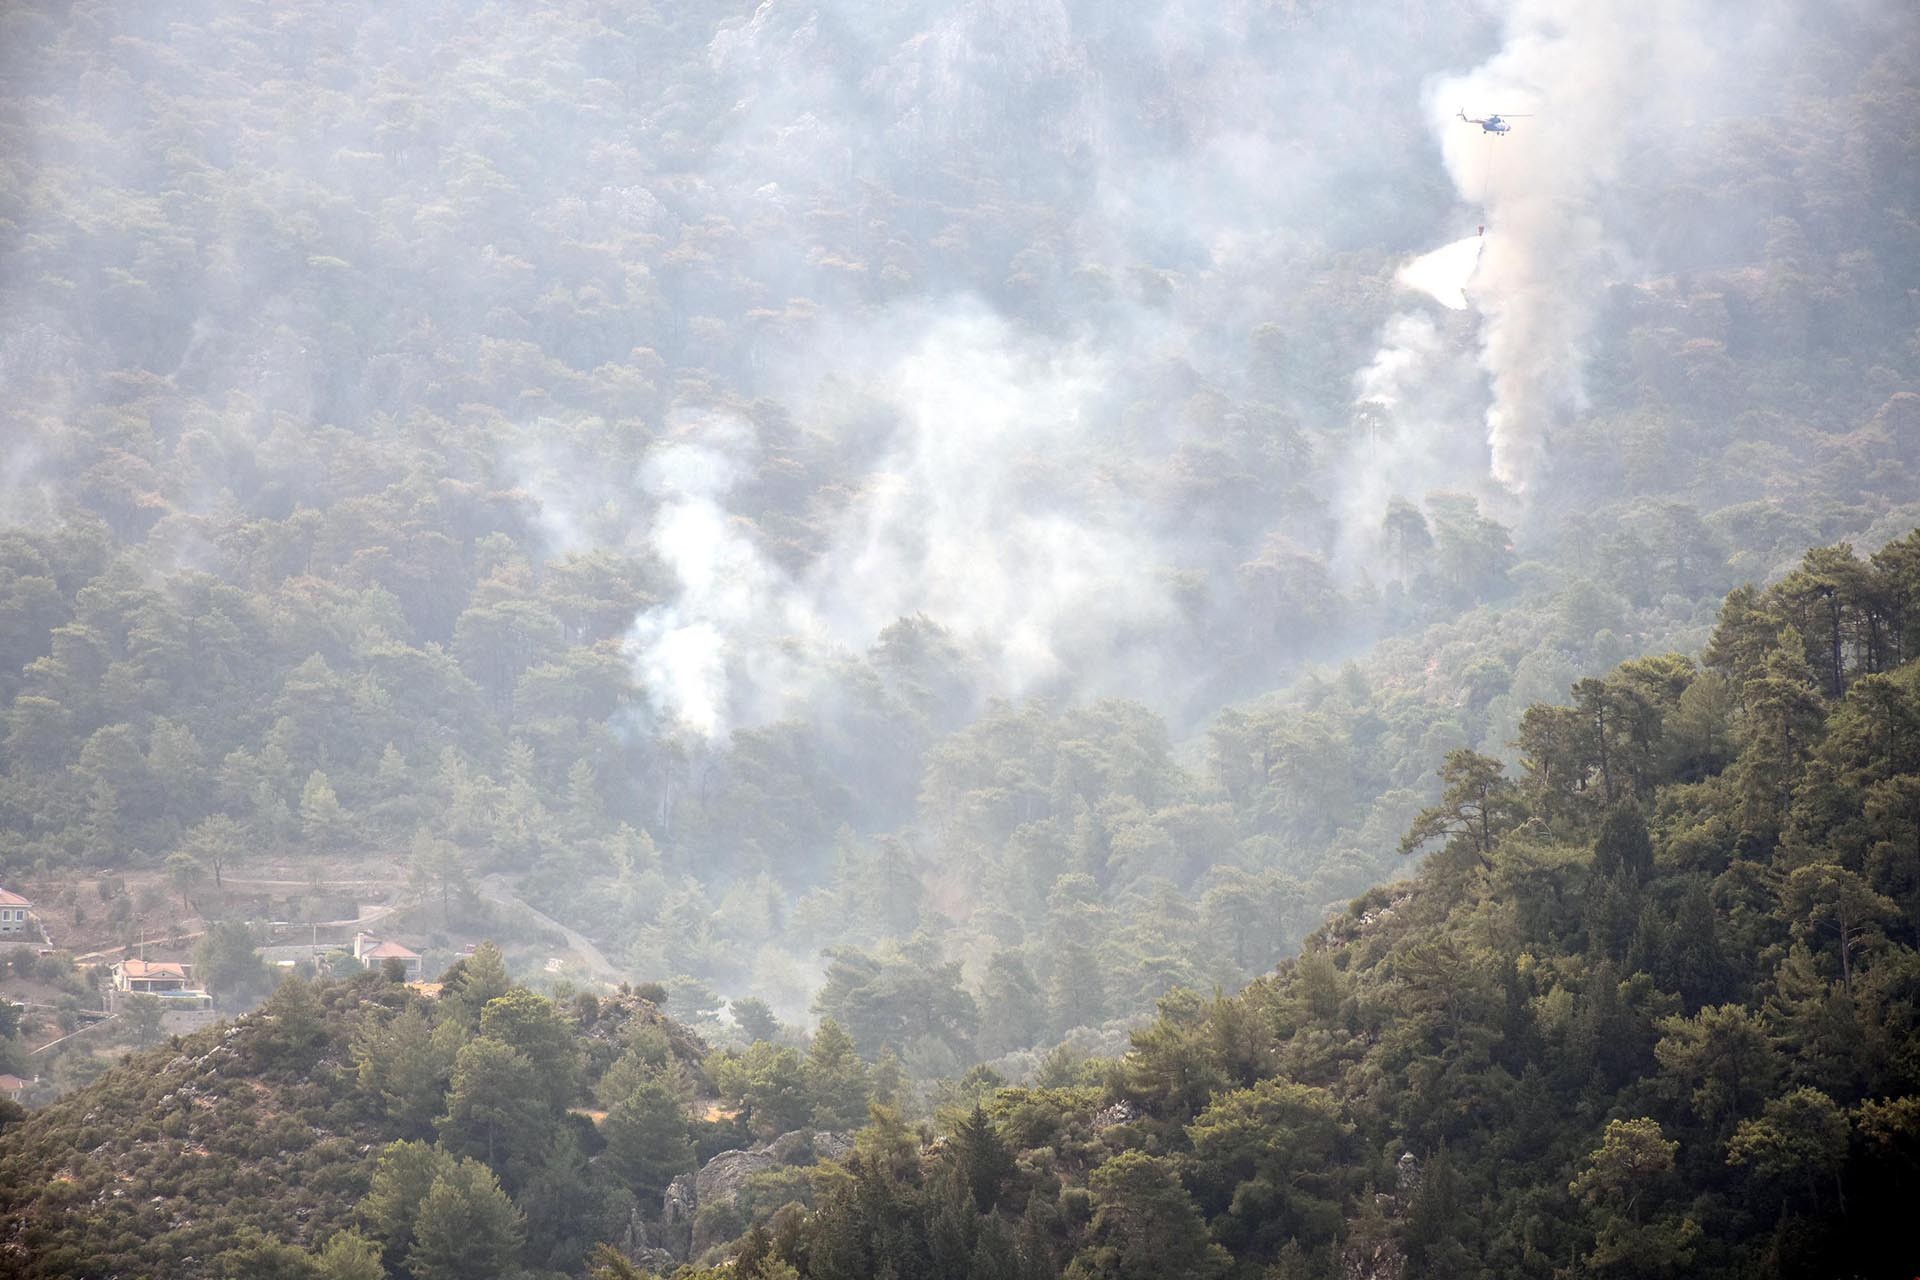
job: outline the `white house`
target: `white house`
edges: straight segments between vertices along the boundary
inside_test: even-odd
[[[109,1011],[118,1012],[124,1005],[126,996],[137,994],[161,997],[169,1010],[207,1010],[212,1008],[212,996],[193,979],[191,964],[172,962],[151,962],[137,958],[129,958],[116,963],[112,969],[112,988],[108,993]]]
[[[21,895],[0,888],[0,938],[30,934],[37,937],[39,932],[32,920],[32,902]]]
[[[361,931],[354,936],[354,957],[370,969],[381,969],[389,959],[400,961],[405,971],[405,981],[416,982],[421,978],[421,956],[401,944]]]

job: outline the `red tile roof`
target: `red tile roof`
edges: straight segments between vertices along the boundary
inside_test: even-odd
[[[419,955],[400,944],[390,941],[383,941],[378,945],[362,953],[363,958],[380,959],[391,958],[418,959]]]
[[[145,978],[176,977],[184,980],[187,976],[185,965],[175,962],[148,962],[136,958],[123,961],[123,971],[128,978]]]
[[[32,907],[30,900],[20,895],[0,888],[0,906],[15,907]]]

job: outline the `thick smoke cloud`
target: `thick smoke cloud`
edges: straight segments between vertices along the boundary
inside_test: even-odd
[[[1759,110],[1768,68],[1787,45],[1790,25],[1771,5],[1744,9],[1697,0],[1633,11],[1566,0],[1516,0],[1503,7],[1499,50],[1470,71],[1433,78],[1424,93],[1427,121],[1463,209],[1434,211],[1436,230],[1465,213],[1476,232],[1406,261],[1395,275],[1400,286],[1467,317],[1477,330],[1475,361],[1485,383],[1477,389],[1462,375],[1467,352],[1430,308],[1410,304],[1383,325],[1378,352],[1355,374],[1355,411],[1367,427],[1341,493],[1341,557],[1350,573],[1365,568],[1379,551],[1381,503],[1443,486],[1467,490],[1506,519],[1524,522],[1551,475],[1554,430],[1590,406],[1586,378],[1608,285],[1635,278],[1651,230],[1632,202],[1614,199],[1616,189],[1650,180],[1645,166],[1661,163],[1657,145],[1721,114]],[[1499,136],[1459,117],[1508,116],[1512,131]],[[1468,442],[1464,433],[1477,418],[1483,443]]]
[[[818,630],[805,602],[730,517],[724,504],[747,462],[751,437],[739,423],[723,419],[701,422],[649,459],[643,471],[643,488],[657,503],[648,542],[674,578],[672,602],[642,614],[629,635],[627,647],[642,682],[665,717],[707,737],[721,734],[730,720],[730,666],[749,658],[757,668],[778,659],[785,643],[804,642]],[[788,671],[754,672],[774,688],[791,683]]]
[[[842,520],[833,546],[809,574],[809,585],[841,630],[869,637],[895,618],[924,612],[991,656],[1011,692],[1023,692],[1058,677],[1070,656],[1087,662],[1090,648],[1164,614],[1166,605],[1152,585],[1159,550],[1134,530],[1124,503],[1110,502],[1095,472],[1100,444],[1100,390],[1113,376],[1102,359],[1077,346],[1054,348],[1017,338],[1005,320],[964,308],[934,320],[886,370],[877,391],[899,413],[899,428],[873,482]]]
[[[656,511],[644,540],[672,577],[668,600],[640,615],[629,637],[629,651],[661,717],[713,738],[735,725],[791,715],[815,694],[841,658],[862,653],[893,620],[920,615],[943,627],[991,674],[989,692],[1017,695],[1070,682],[1079,689],[1134,688],[1145,672],[1124,667],[1127,635],[1166,622],[1171,605],[1156,584],[1158,546],[1134,527],[1127,504],[1102,487],[1092,465],[1101,444],[1096,409],[1112,370],[1082,347],[1042,345],[976,305],[957,303],[933,315],[896,314],[882,332],[842,333],[835,346],[848,358],[800,407],[802,430],[846,430],[850,417],[882,415],[891,426],[874,465],[833,525],[830,542],[801,572],[787,572],[763,553],[729,506],[732,492],[756,462],[753,430],[737,420],[708,415],[680,423],[642,468],[641,483]]]
[[[1214,601],[1269,537],[1298,540],[1329,559],[1340,584],[1387,578],[1380,521],[1390,501],[1455,488],[1511,516],[1542,484],[1553,426],[1581,408],[1595,313],[1618,252],[1604,197],[1651,119],[1694,93],[1701,0],[1645,16],[1532,0],[1506,8],[1499,52],[1462,76],[1442,73],[1487,49],[1485,37],[1452,19],[1413,33],[1365,12],[1285,34],[1252,8],[1169,3],[1124,20],[1074,3],[971,3],[917,16],[851,0],[770,1],[716,31],[706,57],[737,105],[699,174],[702,207],[726,216],[772,301],[788,296],[743,373],[807,435],[840,441],[853,492],[803,558],[771,557],[741,486],[762,458],[751,425],[724,412],[681,417],[635,481],[643,506],[614,535],[661,565],[661,602],[637,619],[629,648],[659,715],[711,735],[802,710],[839,663],[863,653],[894,618],[923,614],[947,628],[1001,692],[1164,692],[1190,597],[1167,587],[1182,572]],[[1194,437],[1151,371],[1170,369],[1206,394],[1272,403],[1322,440],[1318,530],[1301,507],[1144,515],[1142,476],[1114,472],[1112,442],[1122,423],[1139,471],[1163,473]],[[1486,229],[1405,261],[1397,285],[1424,298],[1383,317],[1373,357],[1323,328],[1309,295],[1333,245],[1363,224],[1376,243],[1432,244],[1467,218]],[[930,235],[918,248],[896,240],[825,256],[811,245],[820,218],[842,216],[880,189]],[[992,156],[1008,202],[988,223],[969,217],[975,166]],[[578,545],[599,502],[549,505],[560,545]],[[1262,376],[1248,357],[1248,334],[1265,326],[1280,331],[1283,366]],[[1491,139],[1453,114],[1528,111],[1509,137]],[[1027,234],[990,250],[978,240],[1014,224]],[[691,225],[697,209],[654,212],[653,224]],[[1323,369],[1355,371],[1349,399]]]
[[[1466,310],[1470,304],[1466,291],[1478,267],[1481,252],[1485,246],[1484,236],[1466,237],[1423,255],[1405,264],[1396,275],[1396,283],[1425,294],[1451,310]]]
[[[1640,136],[1633,122],[1679,106],[1680,90],[1697,85],[1706,56],[1702,3],[1685,2],[1630,9],[1575,0],[1517,0],[1508,10],[1502,51],[1470,72],[1438,81],[1428,99],[1452,180],[1463,199],[1484,209],[1487,243],[1473,281],[1472,297],[1483,318],[1481,361],[1490,381],[1491,403],[1484,417],[1492,477],[1522,497],[1535,488],[1544,468],[1554,424],[1585,404],[1583,372],[1615,234],[1602,220],[1598,195],[1618,178]],[[1481,117],[1494,113],[1522,115],[1508,135],[1492,135],[1458,120],[1458,112]]]
[[[1384,328],[1380,350],[1353,378],[1358,435],[1339,472],[1335,490],[1341,534],[1333,565],[1343,578],[1390,577],[1396,566],[1389,560],[1382,518],[1394,498],[1416,502],[1435,489],[1459,489],[1476,494],[1484,488],[1485,449],[1458,425],[1471,419],[1483,402],[1483,391],[1474,367],[1467,324],[1447,313],[1408,310],[1395,314]],[[1429,276],[1444,293],[1448,286],[1432,267]]]
[[[1147,497],[1184,447],[1212,449],[1180,402],[1197,390],[1317,413],[1298,392],[1299,374],[1254,387],[1246,338],[1325,256],[1328,237],[1354,234],[1350,195],[1381,206],[1395,147],[1420,152],[1417,68],[1370,82],[1371,139],[1352,127],[1352,72],[1327,49],[1350,45],[1371,15],[1290,31],[1283,41],[1256,6],[1171,3],[1121,19],[1097,5],[970,3],[919,15],[847,0],[774,2],[716,32],[707,59],[737,105],[702,174],[703,189],[745,233],[754,276],[802,301],[756,351],[756,390],[785,407],[800,432],[870,446],[856,490],[804,565],[773,559],[743,515],[755,505],[741,486],[761,457],[749,427],[678,422],[635,484],[655,514],[635,514],[613,537],[662,565],[662,602],[637,619],[628,647],[658,714],[709,734],[798,712],[894,619],[922,614],[945,628],[986,674],[984,693],[1129,694],[1175,711],[1196,665],[1181,648],[1199,595],[1232,591],[1236,570],[1275,534],[1330,552],[1299,509],[1157,510]],[[943,262],[895,243],[877,244],[858,262],[809,250],[810,218],[870,183],[926,207],[934,244],[963,247]],[[608,540],[605,494],[535,448],[516,461],[516,476],[541,496],[558,547]],[[990,156],[1019,215],[972,216],[971,169]],[[951,264],[994,260],[974,237],[1025,223],[1030,238],[1003,245],[1004,271],[955,277]],[[866,443],[874,417],[888,424],[877,444]],[[1270,490],[1296,478],[1263,474]]]

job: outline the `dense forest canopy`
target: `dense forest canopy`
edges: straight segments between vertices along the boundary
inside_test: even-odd
[[[526,1268],[578,1275],[597,1241],[642,1257],[669,1177],[736,1144],[859,1127],[866,1100],[891,1102],[843,1175],[784,1173],[674,1245],[681,1260],[758,1225],[740,1274],[1141,1274],[1130,1215],[1147,1201],[1194,1273],[1317,1275],[1372,1241],[1420,1273],[1740,1269],[1822,1258],[1912,1156],[1899,994],[1914,943],[1907,759],[1920,459],[1920,25],[1902,3],[1685,0],[1637,15],[1563,0],[875,3],[52,3],[0,11],[0,877],[85,944],[6,960],[30,1019],[75,1034],[110,962],[162,934],[232,1014],[275,989],[261,946],[382,919],[458,976],[483,938],[552,1006],[428,1005],[360,976],[289,994],[320,1093],[268,1106],[364,1151],[301,1230],[249,1201],[232,1225],[304,1249],[355,1223],[394,1275],[469,1264],[410,1255],[415,1210],[365,1210],[377,1144],[404,1140],[420,1197],[440,1182]],[[505,1148],[474,1138],[459,1079],[518,1080],[625,981],[621,1017],[673,1019],[607,1087],[610,1022]],[[1661,1073],[1703,1017],[1775,1055],[1736,1100],[1687,1103]],[[35,1054],[8,1015],[0,1066],[71,1089],[105,1068],[98,1053]],[[1162,1044],[1211,1038],[1173,1102],[1135,1078]],[[1813,1001],[1851,1066],[1807,1066],[1786,1001]],[[1248,1166],[1269,1125],[1291,1125],[1326,1174]],[[953,1136],[972,1209],[912,1152],[921,1121]],[[1753,1127],[1808,1123],[1824,1134],[1819,1177],[1801,1173]],[[1523,1153],[1488,1135],[1540,1124],[1520,1089],[1581,1096]],[[390,1089],[364,1055],[390,1013],[416,1073]],[[592,1182],[591,1215],[541,1225],[542,1211]],[[138,1257],[148,1227],[73,1249]],[[188,1233],[167,1259],[213,1267],[208,1241]],[[1361,898],[1431,851],[1414,888]],[[1872,1241],[1843,1256],[1863,1275],[1893,1264]],[[1714,919],[1719,958],[1675,955]],[[1656,1194],[1607,1161],[1667,1168]]]
[[[1920,530],[1867,562],[1823,550],[1769,591],[1731,594],[1700,666],[1678,654],[1632,660],[1524,714],[1516,769],[1463,747],[1446,755],[1438,801],[1415,814],[1400,847],[1436,846],[1415,880],[1372,890],[1310,936],[1305,951],[1231,997],[1174,986],[1122,1056],[1100,1062],[1054,1053],[1022,1088],[983,1068],[937,1089],[932,1123],[905,1121],[898,1037],[1010,1033],[1023,997],[1036,1018],[1045,1008],[994,962],[994,1017],[983,1021],[925,945],[886,983],[872,963],[838,958],[821,1001],[846,1012],[797,1046],[762,1005],[740,1009],[754,1043],[713,1049],[660,1012],[664,986],[553,1001],[515,984],[490,943],[454,965],[428,999],[396,969],[319,984],[289,976],[260,1011],[145,1054],[29,1119],[0,1113],[0,1250],[29,1278],[133,1272],[304,1280],[446,1280],[577,1273],[622,1280],[687,1259],[731,1261],[684,1277],[1256,1277],[1900,1275],[1913,1253],[1894,1223],[1920,1184]],[[1272,937],[1246,917],[1238,942]]]
[[[806,1016],[825,947],[905,948],[922,929],[979,993],[989,971],[1059,987],[1092,947],[1116,990],[1053,1001],[1041,1037],[1146,1007],[1170,980],[1234,985],[1379,875],[1442,750],[1505,747],[1524,708],[1636,651],[1696,646],[1723,591],[1843,536],[1870,548],[1908,527],[1920,415],[1911,387],[1913,29],[1893,8],[1775,14],[1693,63],[1691,78],[1609,103],[1606,182],[1551,161],[1583,119],[1545,113],[1450,181],[1421,86],[1479,63],[1496,78],[1528,32],[1478,8],[1160,10],[1157,22],[1043,7],[926,14],[798,4],[669,14],[640,6],[116,9],[84,6],[10,9],[5,74],[6,663],[0,857],[15,876],[221,858],[220,848],[404,860],[439,884],[499,870],[641,977],[684,976]],[[1500,363],[1516,307],[1538,311],[1534,338],[1582,387],[1519,498],[1488,479],[1487,394],[1526,372]],[[1489,220],[1475,310],[1452,311],[1394,284],[1398,265],[1475,217]],[[1543,196],[1579,197],[1598,227],[1563,312],[1529,275],[1559,232],[1534,225]],[[1226,903],[1262,902],[1278,936],[1219,947]],[[1545,67],[1502,87],[1559,103]],[[1781,76],[1764,105],[1737,72],[1757,65]]]

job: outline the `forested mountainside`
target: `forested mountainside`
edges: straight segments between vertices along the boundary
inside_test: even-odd
[[[484,946],[449,972],[433,1000],[379,972],[315,985],[290,977],[259,1011],[131,1057],[97,1083],[23,1119],[15,1107],[0,1145],[0,1256],[10,1277],[144,1276],[375,1280],[387,1273],[434,1280],[518,1274],[521,1261],[538,1274],[577,1274],[595,1241],[629,1239],[643,1205],[656,1220],[666,1184],[704,1155],[753,1141],[745,1125],[694,1118],[689,1109],[705,1086],[706,1045],[659,1012],[660,991],[579,997],[562,1006],[511,983],[498,950]],[[864,1117],[866,1078],[844,1039],[827,1032],[806,1059],[797,1127],[851,1123]]]
[[[851,1036],[829,1019],[801,1046],[766,1021],[750,1048],[712,1050],[657,1011],[662,989],[555,1002],[513,985],[493,947],[457,964],[431,1001],[384,972],[313,986],[291,977],[259,1012],[133,1058],[95,1084],[0,1131],[0,1253],[22,1277],[121,1275],[436,1280],[575,1274],[623,1280],[701,1251],[727,1262],[683,1277],[961,1278],[1905,1275],[1916,1255],[1897,1220],[1920,1193],[1920,531],[1867,562],[1821,550],[1773,589],[1732,593],[1703,655],[1637,658],[1525,713],[1515,769],[1462,747],[1445,756],[1439,801],[1416,814],[1399,848],[1434,850],[1414,878],[1366,893],[1312,934],[1303,953],[1233,996],[1174,988],[1117,1060],[1053,1062],[1022,1088],[982,1070],[949,1087],[929,1123],[902,1118],[897,1064],[865,1065]],[[947,1009],[923,991],[895,993],[902,1013],[937,1021]]]
[[[728,996],[760,995],[792,1022],[819,1006],[924,1079],[1079,1037],[1097,1053],[1172,985],[1237,987],[1394,866],[1393,841],[1433,794],[1431,762],[1455,746],[1503,753],[1527,707],[1636,653],[1698,647],[1725,590],[1785,573],[1804,546],[1851,540],[1867,553],[1914,525],[1920,440],[1914,341],[1917,35],[1902,5],[1781,13],[1722,36],[1769,89],[1705,77],[1681,118],[1653,85],[1609,105],[1610,176],[1580,195],[1611,236],[1593,310],[1541,342],[1578,341],[1578,407],[1561,409],[1523,502],[1488,483],[1476,401],[1440,370],[1475,366],[1478,320],[1395,284],[1405,256],[1487,218],[1486,263],[1537,250],[1515,204],[1541,154],[1509,138],[1472,202],[1454,197],[1419,108],[1423,83],[1499,49],[1498,17],[1472,4],[1166,8],[1146,27],[1091,5],[878,10],[863,5],[26,5],[0,14],[0,434],[0,876],[77,911],[79,873],[160,872],[207,923],[241,911],[219,890],[236,860],[298,880],[355,859],[411,876],[452,944],[502,926],[471,886],[494,873],[634,979],[675,980],[676,1012],[701,1021]],[[910,981],[933,986],[946,1015],[917,1023],[885,1008]]]
[[[1574,0],[914,0],[282,2],[25,0],[0,6],[0,1081],[28,1104],[0,1103],[0,1271],[48,1279],[522,1280],[709,1269],[743,1280],[856,1277],[1912,1276],[1895,1218],[1920,1184],[1920,22],[1904,0],[1676,0],[1635,10]]]
[[[1303,954],[1231,997],[1175,991],[1097,1086],[1005,1089],[954,1115],[933,1147],[883,1116],[840,1170],[818,1178],[812,1209],[784,1208],[744,1237],[727,1277],[1229,1277],[1897,1276],[1912,1271],[1916,1246],[1900,1221],[1920,1193],[1920,662],[1911,657],[1920,594],[1920,536],[1866,570],[1850,558],[1817,553],[1780,588],[1730,596],[1700,668],[1679,655],[1637,659],[1575,687],[1573,705],[1528,709],[1516,769],[1463,748],[1446,756],[1441,798],[1413,821],[1401,847],[1435,849],[1413,880],[1368,892],[1311,937]]]

